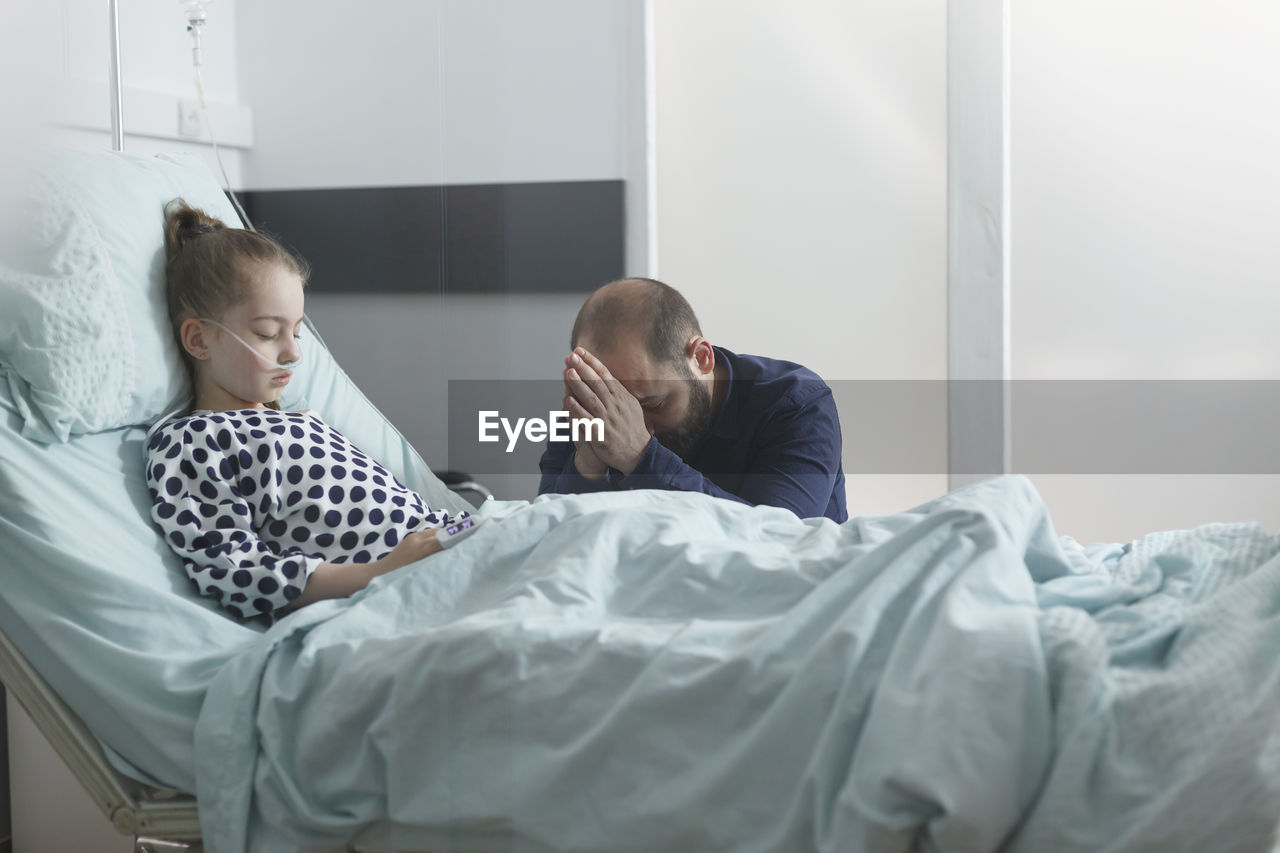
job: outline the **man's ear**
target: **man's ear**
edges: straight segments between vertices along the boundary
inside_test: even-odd
[[[189,318],[183,321],[179,329],[179,337],[183,347],[189,355],[198,360],[205,360],[209,358],[208,347],[204,340],[205,324],[194,318]]]
[[[706,375],[712,372],[715,366],[715,355],[713,347],[705,337],[695,336],[686,347],[686,351],[690,360],[694,363],[694,369],[697,374]]]

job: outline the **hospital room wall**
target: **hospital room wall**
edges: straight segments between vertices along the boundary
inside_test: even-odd
[[[1280,39],[1280,7],[1261,1],[1209,6],[1185,0],[1117,4],[1097,0],[1014,4],[1012,19],[1012,369],[1015,380],[1212,380],[1280,378],[1275,318],[1280,315],[1280,160],[1280,121],[1274,107],[1280,94],[1280,66],[1274,50]],[[1187,474],[1147,471],[1037,474],[1031,477],[1046,499],[1058,530],[1083,540],[1126,541],[1148,531],[1193,526],[1209,521],[1258,520],[1270,531],[1280,530],[1280,477],[1264,474]],[[1246,445],[1237,450],[1243,470],[1275,471],[1274,459],[1264,460]],[[1064,440],[1089,434],[1091,412],[1083,411],[1075,423],[1062,424]],[[1168,431],[1155,412],[1150,422],[1134,430]],[[1200,448],[1187,446],[1186,462],[1193,465]]]
[[[618,178],[626,181],[626,274],[649,274],[652,254],[664,276],[689,294],[714,340],[731,348],[801,361],[832,380],[940,378],[945,375],[945,4],[935,0],[884,8],[819,0],[798,6],[756,1],[745,15],[739,6],[653,2],[657,192],[662,207],[651,220],[647,200],[644,2],[596,2],[508,3],[390,2],[355,20],[310,14],[311,6],[296,2],[211,6],[204,75],[210,94],[252,113],[254,147],[228,157],[233,183],[248,190]],[[312,293],[308,308],[343,365],[434,466],[442,466],[445,411],[422,401],[442,399],[447,379],[553,376],[581,295],[478,295],[445,291],[419,295]],[[124,19],[127,85],[182,92],[189,78],[186,43],[172,49],[168,7]],[[863,470],[846,447],[851,511],[878,512],[902,508],[945,490],[944,470],[884,477]],[[939,410],[923,429],[929,454],[945,453],[945,419]],[[846,426],[863,419],[856,401],[836,386]],[[503,497],[531,496],[535,477],[501,484]],[[105,47],[73,65],[86,73],[105,62]],[[179,143],[130,138],[133,151]],[[76,41],[96,45],[87,31]]]
[[[945,3],[912,2],[875,10],[823,0],[787,5],[693,4],[656,1],[655,15],[657,272],[689,293],[714,338],[734,348],[801,360],[831,378],[937,377],[945,374]],[[1017,7],[1013,19],[1013,371],[1018,379],[1113,377],[1272,377],[1279,355],[1267,343],[1276,281],[1276,125],[1263,105],[1275,101],[1277,66],[1268,54],[1280,15],[1268,4],[1246,3],[1218,15],[1180,0],[1176,6],[1049,3]],[[253,170],[236,149],[225,153],[234,184],[281,187],[294,179],[366,182],[428,179],[426,164],[457,181],[485,180],[486,170],[464,167],[473,154],[464,83],[454,80],[453,113],[428,99],[440,89],[418,51],[396,40],[409,32],[420,45],[433,40],[414,17],[439,4],[391,3],[366,18],[371,35],[333,44],[332,16],[308,15],[300,3],[241,4],[226,0],[212,6],[205,41],[205,85],[211,100],[265,111],[303,132],[305,144],[289,142],[259,113]],[[312,307],[344,364],[431,458],[441,432],[415,400],[434,391],[417,377],[449,375],[536,375],[559,354],[577,296],[473,297],[451,294],[419,324],[400,297],[315,296]],[[1211,518],[1258,518],[1276,528],[1278,484],[1263,476],[1035,475],[1062,530],[1084,538],[1116,539]],[[475,163],[498,163],[493,180],[547,177],[537,164],[591,166],[561,175],[645,180],[637,123],[634,64],[621,68],[578,48],[625,98],[614,104],[608,132],[592,125],[541,135],[542,145],[477,148]],[[190,54],[176,2],[139,0],[121,5],[125,87],[182,98],[190,91]],[[58,40],[38,55],[58,58],[55,75],[104,83],[106,55],[99,4],[89,0],[32,6],[59,15]],[[850,477],[851,509],[891,509],[944,490],[941,478],[897,478],[886,488],[867,475]],[[545,108],[496,112],[488,141],[532,136],[518,118],[565,115]],[[441,342],[442,358],[410,363],[381,341],[409,335]],[[409,118],[423,112],[449,118],[454,142],[435,151],[428,125]],[[614,19],[596,18],[596,33],[636,30],[635,3],[619,3]],[[194,146],[173,140],[128,136],[131,151]],[[646,272],[644,238],[629,241],[628,272]],[[63,130],[75,144],[103,147],[105,130]],[[489,95],[507,85],[513,99],[524,95],[510,77],[490,75]],[[637,45],[628,38],[610,42],[634,63]],[[515,42],[506,69],[530,67]],[[394,147],[360,145],[361,134],[379,135]],[[587,142],[557,161],[565,137]],[[628,210],[628,228],[643,227],[646,211]],[[306,75],[302,89],[281,84],[285,73]],[[347,110],[359,105],[370,114],[360,127]],[[552,20],[569,5],[538,4]]]
[[[801,6],[758,2],[749,9],[723,3],[652,2],[654,91],[646,101],[645,4],[635,0],[559,3],[528,4],[394,3],[380,7],[380,25],[366,32],[349,21],[299,19],[295,3],[241,5],[239,43],[241,93],[255,115],[255,146],[245,157],[245,185],[253,189],[618,178],[626,181],[626,273],[649,274],[655,257],[659,274],[689,295],[713,340],[734,349],[801,361],[831,380],[944,378],[945,374],[945,3],[931,0],[891,8],[817,0]],[[447,379],[554,377],[581,294],[473,295],[446,290],[428,295],[312,293],[308,308],[343,365],[434,466],[441,466],[446,412],[423,401],[443,399]],[[938,467],[891,477],[859,470],[855,441],[846,446],[851,512],[882,512],[904,508],[945,491],[945,410],[935,408],[918,434]],[[655,109],[656,211],[647,210],[646,108]],[[493,477],[502,497],[531,497],[537,476]],[[851,428],[866,420],[846,386],[836,385],[843,419]],[[313,61],[340,43],[341,64]]]
[[[938,382],[947,376],[946,211],[946,0],[908,0],[891,4],[820,0],[786,4],[772,0],[706,0],[694,3],[656,1],[653,6],[657,274],[687,294],[711,340],[734,350],[797,361],[815,370],[834,386],[844,430],[848,504],[850,515],[899,511],[943,493],[947,489],[945,388]],[[866,386],[855,380],[897,383],[887,394],[932,397],[938,405],[922,407],[918,421],[894,437],[877,428],[875,440],[864,440],[869,423],[886,413],[867,411]],[[866,451],[875,442],[894,444],[894,456],[913,460],[905,470],[879,468],[884,456]]]
[[[221,3],[211,5],[203,39],[205,90],[211,102],[252,117],[252,147],[222,147],[232,186],[250,190],[354,188],[620,180],[626,183],[626,272],[642,273],[646,254],[644,156],[642,5],[634,0],[553,0],[538,3],[393,0],[361,16],[317,15],[311,2]],[[336,357],[360,387],[437,469],[446,467],[448,380],[555,377],[581,294],[476,294],[443,289],[411,294],[365,293],[356,281],[348,294],[312,293],[307,307]],[[142,0],[121,5],[125,130],[133,129],[130,96],[178,100],[191,99],[190,47],[179,5],[168,0]],[[98,104],[106,104],[107,45],[100,6],[92,0],[69,0],[55,9],[59,39],[55,75],[71,82],[71,93],[83,95],[86,81],[103,87]],[[58,113],[57,141],[94,150],[109,146],[105,111],[73,106]],[[218,168],[207,144],[128,132],[125,149],[141,154],[194,149]],[[536,491],[536,466],[525,475],[485,475],[482,479],[502,497],[532,497]]]
[[[918,2],[882,7],[814,0],[801,4],[707,2],[680,4],[655,2],[657,274],[679,285],[702,311],[708,335],[733,347],[793,358],[832,378],[927,379],[946,376],[946,3]],[[1280,90],[1280,66],[1273,57],[1280,16],[1273,4],[1244,3],[1225,13],[1186,2],[1125,4],[1055,2],[1011,7],[1011,375],[1020,383],[1055,379],[1273,379],[1280,370],[1280,349],[1270,344],[1272,319],[1280,308],[1280,246],[1273,237],[1280,223],[1279,124],[1270,108]],[[1280,528],[1280,481],[1264,474],[1191,475],[1156,469],[1140,473],[1051,471],[1019,467],[1019,411],[1014,411],[1014,469],[1028,473],[1045,496],[1058,530],[1086,541],[1126,541],[1147,532],[1220,520],[1260,520],[1269,530]],[[873,477],[853,467],[849,480],[850,512],[889,511],[946,491],[945,477]],[[1090,412],[1078,411],[1057,427],[1069,441],[1091,432]],[[925,432],[926,453],[945,440],[944,413]],[[847,433],[865,417],[853,399],[841,406]],[[1143,424],[1134,424],[1129,439],[1141,441]]]
[[[553,0],[532,4],[510,0],[390,0],[356,16],[312,15],[312,4],[292,0],[238,6],[240,92],[255,116],[255,145],[245,158],[245,188],[256,190],[498,184],[510,186],[541,182],[623,181],[625,194],[626,266],[613,274],[645,272],[646,236],[643,74],[643,5],[635,0]],[[461,293],[446,276],[439,290],[413,293],[361,293],[355,281],[349,293],[311,293],[307,307],[331,350],[354,380],[436,469],[446,467],[448,380],[556,379],[582,293]],[[537,493],[536,463],[521,475],[476,471],[501,498],[529,498]],[[542,409],[559,408],[558,394]]]
[[[251,148],[221,147],[233,187],[258,190],[611,181],[624,183],[625,257],[614,274],[643,274],[647,255],[642,4],[636,0],[550,0],[538,3],[395,0],[359,16],[316,15],[311,3],[238,4],[226,0],[210,7],[203,40],[205,91],[213,105],[251,123]],[[479,294],[444,288],[410,295],[361,292],[357,281],[346,294],[312,293],[308,307],[345,369],[436,468],[447,465],[444,397],[448,380],[555,377],[582,294]],[[138,0],[120,9],[127,151],[141,153],[196,150],[218,169],[209,145],[178,138],[176,129],[135,133],[139,102],[174,108],[192,96],[191,52],[179,6],[169,0]],[[70,0],[41,7],[50,20],[49,73],[71,96],[54,110],[56,142],[76,147],[108,148],[104,16],[95,0]],[[532,497],[537,475],[486,479],[503,497]]]
[[[126,151],[145,154],[195,151],[203,155],[216,174],[218,166],[205,134],[197,139],[184,138],[179,132],[178,103],[196,103],[191,44],[181,5],[171,0],[133,0],[119,4],[121,73]],[[32,3],[31,12],[42,20],[35,36],[45,45],[38,66],[50,79],[49,117],[58,125],[52,133],[57,144],[96,150],[111,147],[107,78],[109,44],[105,4],[98,0],[63,0],[59,3]],[[251,117],[241,108],[236,51],[237,3],[227,0],[211,6],[202,45],[203,61],[202,82],[212,121],[222,121],[222,162],[233,185],[239,185],[242,150],[235,144],[227,145],[227,135],[241,136],[245,122],[251,135]]]

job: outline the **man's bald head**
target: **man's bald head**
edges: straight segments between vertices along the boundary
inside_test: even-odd
[[[656,364],[683,364],[687,357],[685,349],[690,340],[702,334],[698,322],[690,305],[678,291],[662,282],[646,278],[626,278],[611,282],[599,288],[585,301],[576,318],[571,335],[571,348],[577,347],[584,337],[602,345],[636,336],[643,343]]]

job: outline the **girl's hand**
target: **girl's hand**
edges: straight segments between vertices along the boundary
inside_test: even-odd
[[[443,550],[437,539],[438,528],[408,533],[389,554],[379,560],[367,563],[346,563],[342,564],[322,563],[316,567],[299,597],[295,599],[285,608],[288,612],[321,600],[346,597],[364,588],[376,577]]]
[[[444,550],[437,538],[439,527],[407,533],[395,547],[391,553],[377,561],[380,572],[388,572]]]

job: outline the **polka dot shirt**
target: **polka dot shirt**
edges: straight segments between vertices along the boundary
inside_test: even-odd
[[[406,533],[452,523],[456,519],[443,510],[434,509],[314,413],[250,409],[241,411],[197,412],[165,424],[153,434],[147,449],[147,481],[153,498],[152,515],[172,548],[182,557],[188,574],[201,595],[213,596],[236,617],[276,613],[299,595],[319,563],[363,563],[388,555]]]

